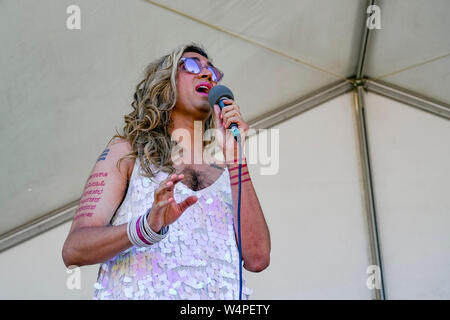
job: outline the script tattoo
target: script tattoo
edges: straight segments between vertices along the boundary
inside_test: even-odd
[[[93,210],[95,209],[97,204],[100,200],[103,192],[103,188],[106,184],[104,178],[108,177],[108,172],[97,172],[90,175],[86,183],[84,191],[78,209],[76,210],[74,220],[76,220],[82,217],[90,217],[94,214]]]

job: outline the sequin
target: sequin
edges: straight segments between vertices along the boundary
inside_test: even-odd
[[[94,288],[99,290],[103,288],[101,284],[96,282],[95,284],[94,282]]]
[[[123,282],[128,283],[132,282],[132,279],[129,277],[124,277]]]
[[[171,288],[169,290],[169,294],[173,295],[177,295],[177,291],[175,289]]]
[[[124,292],[126,297],[128,298],[132,298],[133,296],[133,288],[131,287],[126,287],[125,289],[124,287]]]
[[[195,192],[183,184],[177,184],[174,190],[174,198],[178,203],[191,195],[199,196],[199,201],[184,212],[182,216],[170,226],[169,236],[159,243],[147,248],[131,247],[105,263],[101,264],[95,288],[94,299],[239,299],[239,273],[238,252],[233,223],[233,204],[228,173],[226,169],[218,180],[209,187]],[[152,205],[154,197],[154,191],[162,180],[167,179],[167,173],[159,172],[152,180],[140,175],[140,164],[137,158],[128,188],[127,195],[111,220],[111,225],[120,225],[128,222],[134,217],[145,214]],[[252,292],[245,284],[245,279],[243,279],[243,299],[247,299]]]

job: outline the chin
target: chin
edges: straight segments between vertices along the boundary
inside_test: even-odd
[[[207,102],[203,104],[199,104],[195,109],[206,115],[206,118],[211,113],[212,109],[208,102]]]

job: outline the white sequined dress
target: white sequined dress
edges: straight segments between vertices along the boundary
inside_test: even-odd
[[[197,202],[186,210],[170,227],[168,237],[151,247],[143,248],[132,247],[100,265],[97,281],[94,285],[95,290],[94,299],[187,299],[191,300],[218,299],[239,299],[239,254],[233,224],[233,204],[228,170],[226,168],[221,176],[209,187],[194,192],[179,181],[174,187],[174,198],[178,203],[191,195],[195,195],[199,198]],[[145,214],[152,205],[154,198],[154,191],[162,180],[166,179],[168,174],[160,171],[153,180],[140,175],[140,160],[136,159],[126,196],[111,221],[111,225],[120,225],[128,222],[134,217]],[[247,287],[243,278],[242,299],[247,300],[252,291]]]

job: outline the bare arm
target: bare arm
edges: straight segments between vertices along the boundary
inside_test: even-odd
[[[269,230],[265,220],[264,215],[255,191],[247,167],[243,165],[242,172],[241,197],[241,209],[240,213],[242,250],[242,257],[244,261],[244,266],[248,271],[259,272],[267,268],[270,262],[270,257],[271,243]],[[235,104],[233,100],[223,100],[226,105],[222,110],[216,104],[214,107],[214,119],[215,125],[221,134],[216,133],[216,138],[223,151],[230,175],[230,181],[232,192],[234,216],[234,225],[237,242],[238,240],[238,185],[237,181],[238,167],[235,163],[237,163],[238,149],[237,144],[234,139],[229,130],[224,131],[233,123],[236,123],[241,133],[242,143],[243,147],[245,144],[245,136],[249,127],[242,117],[239,106]],[[244,154],[242,161],[246,163]]]
[[[247,166],[243,164],[241,175],[241,210],[240,215],[242,250],[242,257],[244,261],[244,268],[253,272],[259,272],[268,267],[270,260],[271,243],[269,230],[265,220],[263,212],[256,193],[253,186]],[[228,165],[228,169],[230,173],[230,181],[232,192],[234,215],[234,225],[237,242],[238,242],[238,179],[238,165]]]
[[[86,227],[77,229],[72,232],[67,239],[64,245],[63,254],[63,259],[66,266],[78,266],[89,265],[103,262],[112,258],[121,252],[131,247],[132,245],[127,236],[127,224],[118,226]]]
[[[117,161],[123,156],[131,152],[131,146],[125,141],[119,142],[111,142],[99,158],[91,174],[86,183],[83,194],[73,220],[71,229],[64,245],[62,253],[64,263],[68,267],[73,265],[78,266],[94,264],[108,260],[132,246],[127,233],[127,224],[112,227],[109,222],[116,211],[126,192],[128,180],[134,166],[134,161],[124,160],[119,170],[116,165]],[[199,199],[195,196],[188,197],[178,204],[173,198],[174,186],[183,179],[184,175],[172,175],[165,180],[161,182],[155,193],[155,198],[148,217],[148,222],[151,229],[156,232],[160,231],[162,227],[169,225],[176,221],[186,209]]]
[[[64,244],[62,252],[63,260],[66,266],[74,265],[79,266],[99,263],[107,260],[132,246],[127,236],[126,225],[114,226],[108,224],[116,211],[126,192],[128,178],[134,163],[129,158],[121,162],[120,172],[116,165],[119,159],[130,152],[131,148],[128,142],[121,140],[111,142],[98,159],[87,181],[68,236]]]

